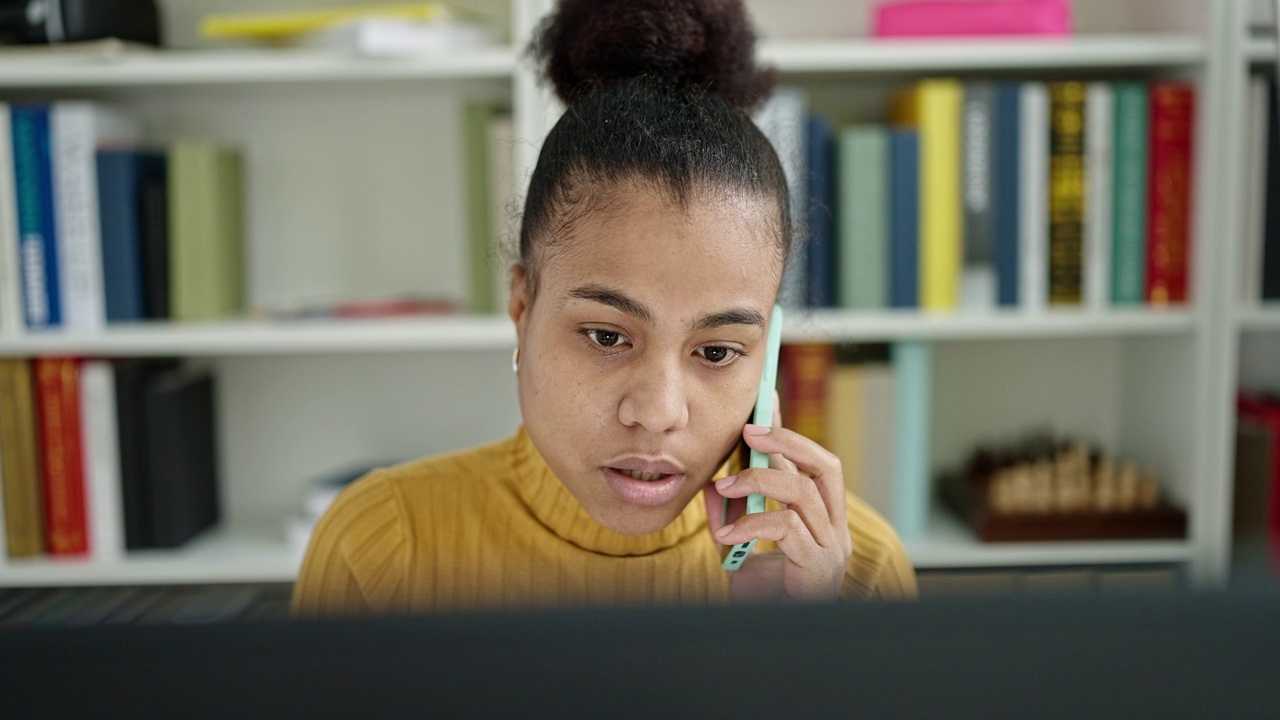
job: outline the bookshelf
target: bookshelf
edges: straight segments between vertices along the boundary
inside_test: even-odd
[[[1158,467],[1175,499],[1190,510],[1190,536],[1184,541],[982,545],[950,515],[934,510],[924,533],[906,542],[920,568],[1161,563],[1183,567],[1198,584],[1220,584],[1228,571],[1231,413],[1241,335],[1280,332],[1280,308],[1235,309],[1230,258],[1218,257],[1216,238],[1239,236],[1229,202],[1242,158],[1232,146],[1240,83],[1249,65],[1267,58],[1274,45],[1245,39],[1238,0],[1078,0],[1079,36],[1066,41],[884,42],[842,39],[864,33],[869,0],[803,0],[784,4],[747,2],[762,31],[761,58],[842,118],[865,121],[892,88],[924,75],[1188,79],[1199,90],[1193,273],[1195,303],[1180,309],[935,315],[822,311],[789,316],[785,337],[791,341],[928,341],[938,343],[931,467],[943,470],[975,442],[1060,416],[1060,430],[1095,436],[1116,452]],[[497,49],[415,60],[358,60],[315,53],[211,49],[192,35],[201,12],[252,9],[272,3],[225,0],[172,1],[166,15],[178,50],[34,60],[0,54],[0,99],[89,97],[123,104],[163,140],[190,133],[241,145],[250,189],[246,243],[250,302],[268,304],[321,294],[429,290],[455,296],[466,292],[466,236],[461,107],[479,99],[511,107],[518,140],[510,149],[517,179],[528,178],[541,137],[560,110],[521,55],[523,43],[553,0],[492,1],[515,40]],[[284,523],[298,508],[300,488],[311,478],[367,458],[410,459],[505,437],[520,421],[509,362],[514,333],[503,315],[402,321],[256,322],[121,325],[95,335],[27,334],[0,337],[0,357],[64,354],[116,357],[182,355],[212,368],[217,376],[225,525],[180,551],[138,553],[117,564],[0,562],[0,586],[290,580],[298,564],[284,541]]]

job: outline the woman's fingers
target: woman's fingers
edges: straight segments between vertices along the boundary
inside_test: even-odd
[[[716,482],[717,492],[723,496],[736,499],[743,498],[752,493],[759,493],[782,504],[797,513],[814,540],[823,547],[840,547],[839,539],[830,521],[830,513],[813,479],[789,472],[772,469],[747,468],[737,475],[724,478]]]
[[[743,434],[744,440],[752,449],[772,455],[778,454],[794,465],[798,472],[811,477],[826,507],[828,522],[837,529],[847,527],[845,488],[842,468],[839,459],[811,439],[785,428],[766,428],[754,425],[746,425]]]
[[[828,552],[817,543],[796,510],[787,509],[748,515],[729,525],[724,526],[714,534],[718,542],[729,545],[750,541],[754,538],[774,542],[792,563],[803,569],[824,569],[829,563]]]

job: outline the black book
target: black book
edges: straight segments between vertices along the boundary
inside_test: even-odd
[[[1266,195],[1265,226],[1262,277],[1262,299],[1267,300],[1280,300],[1280,138],[1276,137],[1280,129],[1280,114],[1278,114],[1276,102],[1277,84],[1274,77],[1268,78],[1269,90],[1267,144]]]
[[[155,547],[151,530],[152,512],[148,455],[148,426],[146,408],[147,385],[158,375],[176,369],[178,365],[175,360],[147,359],[135,359],[117,362],[115,366],[115,381],[118,436],[126,548],[131,550]]]
[[[167,155],[158,152],[145,154],[140,160],[142,183],[139,195],[141,270],[143,285],[143,305],[144,317],[150,320],[165,320],[170,318],[170,288],[167,165]]]
[[[157,376],[148,384],[144,408],[146,415],[147,461],[149,472],[152,540],[155,547],[170,548],[179,546],[206,529],[216,524],[219,518],[218,476],[214,414],[214,383],[211,373],[205,372],[173,371]]]

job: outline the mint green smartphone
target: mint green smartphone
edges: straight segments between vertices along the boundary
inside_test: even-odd
[[[752,420],[753,424],[770,427],[773,421],[774,403],[783,319],[783,312],[781,306],[775,305],[772,311],[767,340],[765,361]],[[725,555],[722,566],[731,571],[739,569],[749,554],[757,539],[753,539],[730,547]],[[765,496],[753,493],[748,496],[746,514],[761,513],[765,508]],[[769,456],[752,449],[749,454],[748,467],[765,468],[769,466]],[[727,519],[729,499],[725,497],[722,507],[722,519]]]

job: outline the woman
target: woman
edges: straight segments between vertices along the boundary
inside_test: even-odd
[[[754,35],[737,0],[563,0],[532,46],[568,110],[546,138],[528,190],[509,308],[519,338],[514,363],[524,424],[510,440],[372,473],[344,492],[318,526],[295,590],[294,609],[301,614],[500,609],[597,604],[711,603],[772,600],[804,602],[914,596],[915,576],[900,543],[886,522],[845,490],[839,461],[819,445],[789,430],[748,425],[764,361],[767,326],[792,240],[788,191],[777,155],[745,113],[769,96],[774,77],[753,67]],[[754,538],[762,540],[740,571],[721,570],[720,548]],[[741,443],[772,455],[769,469],[740,469]],[[767,512],[742,517],[743,499],[753,491],[771,498]],[[720,513],[726,496],[735,506],[726,525]]]

